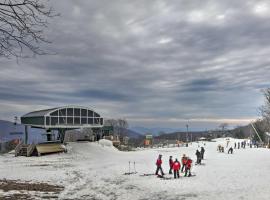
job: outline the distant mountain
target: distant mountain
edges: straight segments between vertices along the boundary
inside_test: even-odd
[[[155,136],[161,134],[166,133],[170,133],[180,131],[184,131],[183,129],[179,128],[166,128],[162,127],[150,128],[142,127],[138,126],[136,127],[131,127],[130,129],[134,131],[143,135],[147,134],[151,134]]]
[[[127,129],[127,136],[131,138],[137,139],[141,137],[143,137],[143,135],[139,133],[137,133],[137,132],[130,129]]]

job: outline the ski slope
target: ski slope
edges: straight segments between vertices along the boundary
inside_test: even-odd
[[[0,157],[0,179],[5,179],[52,183],[64,186],[65,188],[63,192],[59,194],[59,199],[100,199],[104,200],[119,199],[141,200],[145,199],[203,199],[207,200],[222,199],[270,199],[270,150],[250,148],[235,150],[233,155],[217,152],[217,145],[221,144],[226,147],[226,139],[217,139],[216,142],[193,143],[188,147],[147,149],[130,152],[121,152],[114,148],[109,141],[102,141],[99,143],[68,143],[68,153],[38,157],[14,157],[14,155],[6,154]],[[206,150],[202,166],[193,165],[192,172],[197,175],[193,177],[181,177],[177,179],[166,180],[158,178],[155,176],[139,176],[143,174],[151,174],[155,172],[155,163],[156,159],[159,154],[163,154],[163,169],[167,177],[173,177],[167,173],[169,169],[168,162],[169,156],[171,155],[180,159],[183,154],[187,154],[195,161],[195,152],[202,145]],[[137,174],[127,175],[123,174],[129,171],[129,160],[131,163],[130,168],[130,172],[134,172],[134,161]],[[231,139],[229,146],[233,145],[236,140]],[[5,192],[0,190],[0,197],[5,195]]]

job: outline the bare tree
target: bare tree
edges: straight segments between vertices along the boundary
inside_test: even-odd
[[[229,126],[228,123],[223,123],[219,125],[219,129],[220,127],[223,132],[224,132],[224,129],[225,131],[228,127]]]
[[[128,124],[127,120],[123,119],[118,119],[119,134],[121,137],[122,135],[122,137],[127,135],[127,132]]]
[[[48,19],[58,15],[54,12],[52,8],[45,5],[46,0],[0,0],[0,56],[9,58],[12,57],[26,57],[30,53],[36,55],[43,55],[48,53],[40,48],[41,43],[50,43],[44,36],[44,30],[48,24]]]
[[[105,125],[112,126],[115,134],[116,134],[123,137],[124,136],[127,134],[128,123],[127,120],[123,119],[109,119],[105,121]]]
[[[265,103],[260,109],[262,117],[268,122],[269,128],[270,126],[270,88],[266,88],[268,89],[263,90],[263,92],[265,99]]]

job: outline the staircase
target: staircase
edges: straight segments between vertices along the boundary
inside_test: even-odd
[[[34,144],[24,144],[20,143],[20,145],[19,143],[15,149],[15,156],[31,156],[34,150],[35,146]]]

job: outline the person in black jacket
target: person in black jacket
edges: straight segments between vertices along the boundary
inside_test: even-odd
[[[196,150],[195,156],[196,154],[197,159],[196,163],[199,164],[201,164],[201,154],[199,150]]]
[[[204,155],[205,151],[204,147],[201,147],[201,153],[200,151],[201,155],[201,159],[203,160],[204,159]]]
[[[170,156],[169,163],[169,168],[170,166],[169,173],[170,174],[172,174],[172,170],[174,162],[172,158],[172,156]]]

